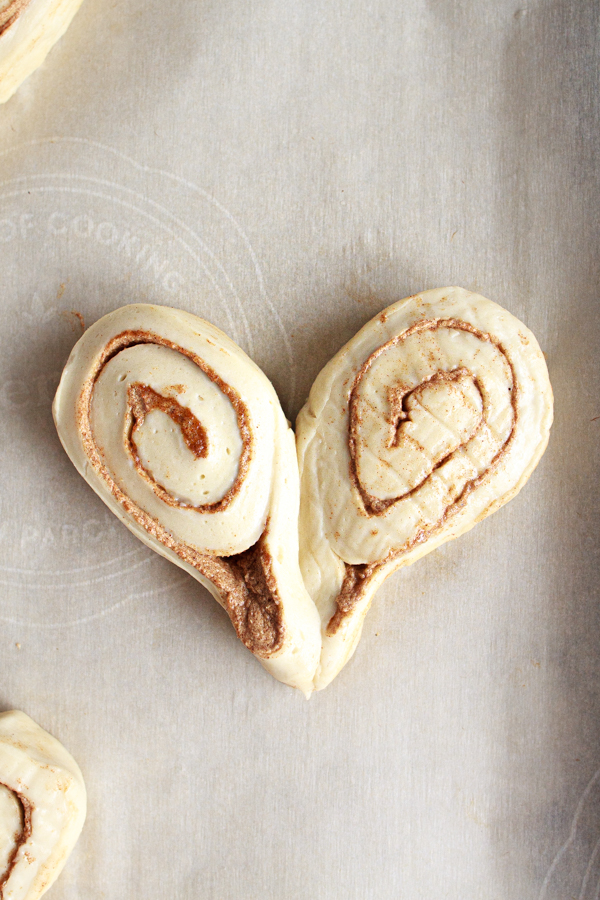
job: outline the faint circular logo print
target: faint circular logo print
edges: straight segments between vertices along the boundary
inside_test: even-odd
[[[575,809],[563,843],[558,850],[547,872],[541,887],[538,900],[566,900],[570,898],[577,900],[599,900],[600,896],[600,768],[590,779],[579,799]]]

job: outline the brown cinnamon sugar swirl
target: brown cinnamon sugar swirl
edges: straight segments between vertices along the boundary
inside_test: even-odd
[[[426,292],[395,304],[365,326],[320,373],[297,423],[302,497],[300,523],[301,566],[306,585],[322,614],[323,650],[316,688],[326,687],[352,654],[374,592],[389,573],[463,533],[514,496],[527,480],[545,449],[552,419],[552,394],[543,356],[532,334],[519,321],[491,301],[456,287]]]
[[[0,36],[15,22],[22,13],[31,0],[5,0],[4,4],[0,4]]]
[[[81,773],[75,761],[62,745],[21,711],[10,711],[0,715],[0,897],[12,900],[37,900],[53,883],[60,873],[81,832],[86,813],[86,793]]]
[[[145,543],[182,567],[208,588],[226,610],[240,639],[275,677],[309,694],[320,651],[320,618],[303,584],[298,565],[298,476],[293,437],[273,389],[263,373],[219,330],[192,315],[161,307],[134,305],[116,311],[90,327],[76,346],[64,371],[53,409],[60,438],[76,467],[110,508]]]

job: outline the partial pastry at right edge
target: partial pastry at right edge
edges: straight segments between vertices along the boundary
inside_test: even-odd
[[[297,420],[297,444],[301,479],[300,564],[306,587],[318,607],[322,622],[323,649],[314,687],[321,690],[332,681],[354,652],[374,593],[388,575],[465,532],[516,495],[527,480],[546,449],[553,412],[552,392],[544,357],[533,334],[515,317],[485,297],[453,287],[424,292],[394,304],[368,323],[321,371]]]

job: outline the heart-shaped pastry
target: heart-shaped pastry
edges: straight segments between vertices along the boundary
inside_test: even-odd
[[[0,714],[0,897],[4,900],[37,900],[53,883],[59,875],[80,834],[86,816],[86,792],[81,772],[76,762],[60,743],[22,712],[14,710]]]
[[[388,574],[465,531],[515,495],[536,466],[547,443],[552,417],[552,394],[543,356],[532,334],[518,320],[489,300],[455,287],[428,292],[397,303],[367,324],[319,374],[297,422],[298,463],[293,438],[270,382],[238,347],[210,323],[174,309],[141,305],[127,306],[101,319],[84,334],[70,356],[55,399],[54,414],[60,438],[76,467],[113,511],[144,542],[191,573],[210,590],[227,611],[240,638],[275,677],[308,693],[328,685],[352,654],[374,592]]]

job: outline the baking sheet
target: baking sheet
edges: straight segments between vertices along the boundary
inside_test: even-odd
[[[591,2],[383,0],[157,2],[86,0],[68,32],[41,68],[0,111],[1,454],[0,583],[1,708],[21,708],[61,740],[81,764],[89,792],[88,823],[51,897],[288,900],[479,898],[487,900],[597,900],[600,895],[600,693],[598,639],[598,175],[598,8]],[[141,300],[179,306],[212,320],[242,345],[273,380],[288,416],[294,418],[320,368],[361,325],[386,305],[415,291],[452,283],[478,290],[508,308],[532,328],[547,356],[556,399],[556,419],[547,453],[520,497],[465,536],[390,579],[376,597],[356,656],[329,688],[309,701],[271,679],[237,641],[224,613],[194,581],[135,541],[76,474],[59,445],[49,413],[52,394],[71,347],[85,326],[120,304]]]

